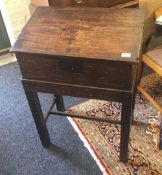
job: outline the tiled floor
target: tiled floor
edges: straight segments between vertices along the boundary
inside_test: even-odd
[[[8,54],[1,55],[0,58],[0,66],[2,66],[8,64],[12,62],[15,62],[16,61],[16,57],[12,54],[8,53]]]

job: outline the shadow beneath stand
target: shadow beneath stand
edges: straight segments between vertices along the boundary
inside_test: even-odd
[[[81,154],[73,154],[69,152],[66,151],[66,150],[59,147],[58,146],[51,143],[50,147],[46,148],[46,150],[50,152],[56,156],[57,156],[65,160],[66,160],[72,164],[78,169],[82,169],[84,172],[86,165],[86,161],[84,161],[88,159],[85,156],[83,160],[82,156],[79,155]]]
[[[57,156],[64,158],[65,158],[69,157],[66,155],[68,155],[66,151],[56,145],[55,145],[51,143],[50,147],[46,148],[46,150],[52,153]]]

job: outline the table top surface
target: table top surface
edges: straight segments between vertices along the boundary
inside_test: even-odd
[[[88,58],[110,60],[115,60],[133,62],[138,62],[141,52],[142,40],[143,36],[144,16],[144,11],[140,9],[136,8],[115,9],[103,8],[65,8],[43,7],[39,7],[24,28],[13,47],[12,46],[11,52],[18,53],[28,53],[49,55],[71,57]]]

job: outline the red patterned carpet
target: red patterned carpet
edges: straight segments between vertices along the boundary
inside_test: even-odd
[[[112,175],[162,175],[162,151],[159,151],[158,146],[161,116],[159,112],[141,95],[137,94],[136,98],[135,113],[134,111],[135,120],[143,123],[143,125],[136,125],[132,126],[131,133],[130,143],[129,148],[129,162],[125,164],[119,162],[119,153],[120,131],[120,125],[114,124],[108,124],[104,122],[89,121],[80,119],[73,119],[73,120],[80,130],[82,134],[88,142],[91,148],[105,169],[106,173]],[[91,99],[83,103],[71,108],[70,111],[83,114],[94,116],[104,116],[109,117],[115,119],[120,119],[121,111],[122,104],[115,102],[96,100]],[[162,101],[162,80],[155,74],[151,74],[143,79],[142,84],[148,90],[158,99],[156,100]]]

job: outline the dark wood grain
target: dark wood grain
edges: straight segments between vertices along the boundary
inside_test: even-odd
[[[23,79],[22,81],[24,86],[29,90],[27,91],[31,91],[38,92],[36,91],[47,93],[51,93],[64,95],[68,96],[85,97],[95,99],[111,100],[115,101],[122,102],[122,100],[125,96],[129,96],[134,92],[132,91],[128,91],[118,90],[106,88],[91,87],[87,86],[83,86],[68,84],[63,84],[52,82],[39,81],[26,79]]]
[[[62,95],[76,96],[90,98],[106,100],[110,100],[122,102],[121,129],[120,156],[120,160],[125,163],[128,159],[128,147],[131,124],[133,119],[132,115],[134,106],[134,100],[136,89],[138,73],[140,69],[140,60],[142,48],[142,37],[144,21],[144,14],[143,10],[137,9],[119,9],[91,8],[62,8],[40,7],[32,17],[23,30],[11,51],[15,53],[18,60],[23,78],[22,81],[29,103],[43,146],[48,146],[50,141],[45,123],[45,119],[43,118],[40,103],[37,94],[39,92],[51,93],[56,95],[56,104],[58,110],[64,111],[64,107]],[[121,57],[122,53],[129,53],[130,57],[125,56]],[[48,110],[47,117],[50,112]]]
[[[49,4],[54,6],[57,7],[86,7],[84,6],[89,7],[110,7],[125,3],[133,1],[131,0],[49,0]]]
[[[62,55],[66,56],[88,58],[99,59],[114,60],[118,60],[132,62],[136,62],[139,57],[140,53],[140,46],[142,42],[142,30],[144,23],[144,11],[139,9],[110,9],[102,8],[104,9],[94,8],[60,8],[44,7],[40,7],[25,27],[11,51],[14,52],[31,53],[35,53],[62,56]],[[121,56],[122,53],[129,53],[131,54],[130,58],[122,57]]]
[[[55,82],[60,83],[75,84],[83,86],[94,86],[104,88],[108,87],[114,89],[127,90],[131,90],[134,76],[133,65],[127,62],[99,60],[85,59],[75,58],[63,59],[56,57],[44,56],[40,55],[22,54],[17,54],[17,58],[19,62],[22,72],[23,78],[30,79]],[[75,64],[70,65],[74,62],[79,59],[80,71],[76,70],[72,70]],[[64,66],[62,69],[59,65],[60,60]],[[66,64],[68,65],[66,69]],[[67,63],[70,62],[70,64]],[[92,75],[93,72],[93,77]],[[120,79],[119,77],[120,74]]]

